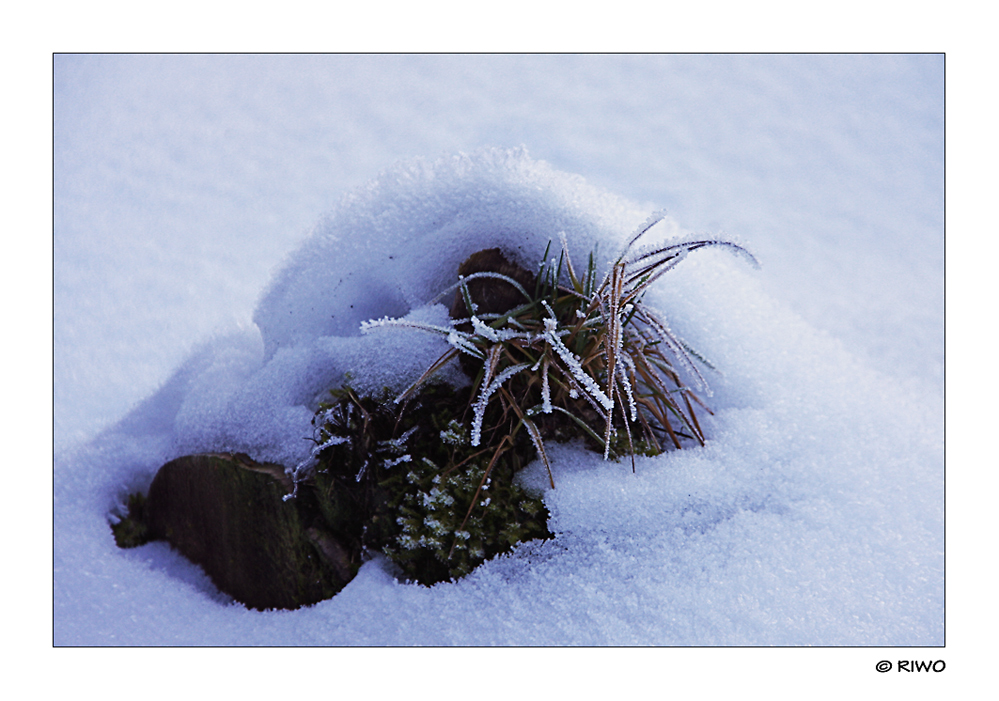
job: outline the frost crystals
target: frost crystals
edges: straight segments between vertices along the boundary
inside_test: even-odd
[[[459,289],[469,318],[453,319],[448,327],[388,318],[362,324],[362,333],[389,327],[408,327],[436,334],[444,338],[451,347],[394,401],[400,402],[413,394],[446,364],[462,355],[476,358],[478,370],[473,376],[470,443],[474,448],[485,442],[493,453],[492,462],[483,477],[483,487],[494,462],[513,445],[516,434],[524,427],[551,475],[542,435],[565,435],[566,416],[602,447],[605,459],[627,452],[634,458],[635,452],[659,453],[667,442],[680,449],[682,438],[703,445],[705,439],[692,405],[704,406],[678,372],[682,371],[697,390],[711,394],[695,360],[714,368],[672,332],[663,315],[645,305],[642,298],[647,288],[701,247],[720,246],[741,255],[758,268],[754,257],[737,243],[719,238],[680,237],[648,248],[636,249],[637,242],[666,216],[656,211],[634,232],[599,284],[593,253],[584,272],[573,265],[565,232],[559,232],[560,251],[555,257],[550,243],[541,259],[532,293],[513,278],[494,272],[477,272],[461,278],[434,299],[432,303]],[[504,313],[480,313],[467,282],[477,278],[490,278],[515,287],[525,301]],[[440,432],[444,442],[458,441],[458,430]],[[596,419],[604,424],[598,428],[589,425]]]

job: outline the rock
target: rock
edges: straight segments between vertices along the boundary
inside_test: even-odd
[[[164,539],[191,561],[201,565],[219,589],[253,609],[293,609],[332,597],[356,574],[357,564],[347,549],[313,520],[314,508],[303,495],[287,502],[282,498],[291,491],[292,483],[281,466],[256,463],[244,455],[223,453],[186,456],[165,464],[154,477],[143,511],[149,540]]]

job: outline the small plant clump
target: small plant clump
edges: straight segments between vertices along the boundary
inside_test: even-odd
[[[680,448],[682,438],[705,443],[693,405],[707,409],[693,389],[680,378],[681,368],[698,390],[711,393],[693,359],[713,369],[712,365],[671,331],[662,314],[644,303],[643,296],[651,285],[695,250],[709,246],[726,246],[758,265],[754,257],[741,246],[723,239],[687,239],[632,252],[632,248],[665,214],[657,211],[638,229],[602,280],[598,284],[593,252],[583,275],[577,274],[563,233],[557,262],[546,249],[532,292],[510,276],[488,271],[470,274],[439,295],[434,302],[456,289],[470,317],[454,320],[449,328],[390,318],[363,323],[363,333],[389,327],[411,327],[442,335],[452,346],[394,401],[398,404],[408,398],[446,364],[462,354],[479,361],[473,384],[471,446],[490,445],[500,454],[522,427],[529,434],[554,483],[542,438],[549,417],[565,416],[602,448],[605,458],[619,455],[614,442],[623,428],[628,452],[661,453],[665,444]],[[495,278],[515,288],[521,294],[521,304],[502,313],[479,313],[468,283],[477,278]],[[487,409],[495,403],[502,408],[500,423],[491,424],[485,420]]]
[[[643,301],[649,286],[700,247],[724,246],[757,262],[742,246],[720,239],[685,238],[633,252],[636,243],[664,216],[658,212],[642,224],[599,282],[594,252],[581,272],[574,265],[563,233],[559,256],[550,258],[551,242],[535,274],[509,262],[497,248],[476,252],[459,267],[458,281],[430,303],[454,293],[447,327],[389,318],[363,323],[364,334],[400,326],[442,335],[451,346],[399,396],[358,396],[348,385],[331,391],[332,401],[321,404],[313,419],[315,445],[308,459],[292,470],[235,453],[207,453],[179,458],[159,468],[147,495],[130,495],[125,514],[110,525],[117,545],[126,549],[161,538],[204,568],[219,588],[252,608],[295,608],[328,598],[348,584],[369,552],[383,553],[411,580],[427,585],[468,575],[479,564],[527,540],[550,537],[545,501],[519,484],[515,475],[538,456],[554,489],[555,482],[545,442],[581,439],[608,459],[639,454],[652,455],[706,441],[694,407],[709,411],[694,391],[710,392],[695,362],[713,367],[671,331],[662,314]],[[455,359],[471,380],[460,390],[438,382],[435,373]]]
[[[539,495],[529,493],[515,483],[512,476],[534,455],[529,441],[492,462],[489,451],[471,448],[467,429],[453,418],[468,401],[468,393],[442,385],[429,385],[402,411],[395,411],[392,403],[359,397],[350,389],[332,390],[334,402],[322,404],[315,418],[318,461],[306,483],[313,487],[326,527],[353,552],[374,551],[388,555],[409,579],[426,584],[464,576],[482,562],[513,547],[518,542],[551,536],[547,529],[548,512]],[[481,508],[465,519],[477,499]]]
[[[144,515],[146,504],[146,497],[141,492],[128,495],[124,516],[117,517],[111,525],[112,532],[117,546],[121,548],[130,548],[142,545],[149,541],[148,527],[145,522]]]
[[[564,233],[558,258],[549,259],[550,243],[536,274],[516,274],[497,249],[490,251],[500,264],[463,275],[430,303],[455,293],[449,327],[389,318],[363,323],[364,334],[392,327],[415,328],[443,336],[451,347],[394,400],[359,399],[348,390],[338,390],[336,404],[322,405],[314,420],[318,433],[313,458],[295,471],[296,483],[313,473],[317,488],[345,512],[358,508],[372,515],[359,538],[363,547],[374,545],[423,583],[461,575],[519,540],[546,535],[547,514],[540,499],[526,495],[514,483],[513,474],[536,454],[546,467],[551,487],[556,486],[544,441],[583,437],[607,459],[630,455],[634,471],[634,453],[654,455],[689,442],[704,445],[705,437],[694,407],[710,412],[694,390],[711,393],[694,361],[714,367],[673,333],[662,314],[643,302],[647,289],[697,248],[724,246],[758,263],[742,246],[722,239],[688,238],[634,251],[635,245],[665,214],[656,212],[636,231],[604,277],[599,281],[593,252],[582,272],[573,265]],[[472,380],[471,389],[455,392],[430,383],[436,372],[458,357]],[[361,497],[343,486],[367,484]],[[503,294],[483,292],[487,284],[503,288]],[[499,307],[485,298],[509,300]]]

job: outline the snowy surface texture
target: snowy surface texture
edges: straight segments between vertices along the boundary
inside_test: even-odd
[[[59,57],[55,64],[55,420],[55,640],[57,644],[562,645],[935,645],[943,643],[942,309],[942,58],[935,56],[594,56]],[[347,375],[372,388],[404,386],[442,352],[440,338],[401,328],[360,335],[360,322],[389,315],[442,324],[446,310],[425,303],[453,280],[458,262],[475,250],[498,245],[529,266],[563,230],[580,259],[595,246],[604,265],[652,209],[665,206],[671,213],[652,238],[723,231],[750,247],[764,266],[759,272],[722,250],[700,250],[658,282],[647,300],[666,314],[673,329],[716,364],[706,447],[637,460],[637,472],[573,446],[551,446],[556,489],[545,491],[555,540],[524,545],[459,581],[428,588],[396,582],[375,559],[336,598],[299,611],[260,613],[229,603],[196,568],[159,543],[126,552],[115,548],[107,521],[129,491],[146,487],[159,465],[175,456],[202,450],[238,450],[289,465],[305,457],[317,398]]]

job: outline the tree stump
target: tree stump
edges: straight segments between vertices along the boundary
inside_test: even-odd
[[[282,498],[291,491],[292,483],[280,465],[258,464],[245,455],[221,453],[182,457],[163,466],[154,478],[141,513],[148,540],[165,539],[184,556],[202,566],[219,589],[253,609],[294,609],[330,598],[351,580],[357,570],[356,558],[314,519],[314,505],[302,497],[286,501]]]

